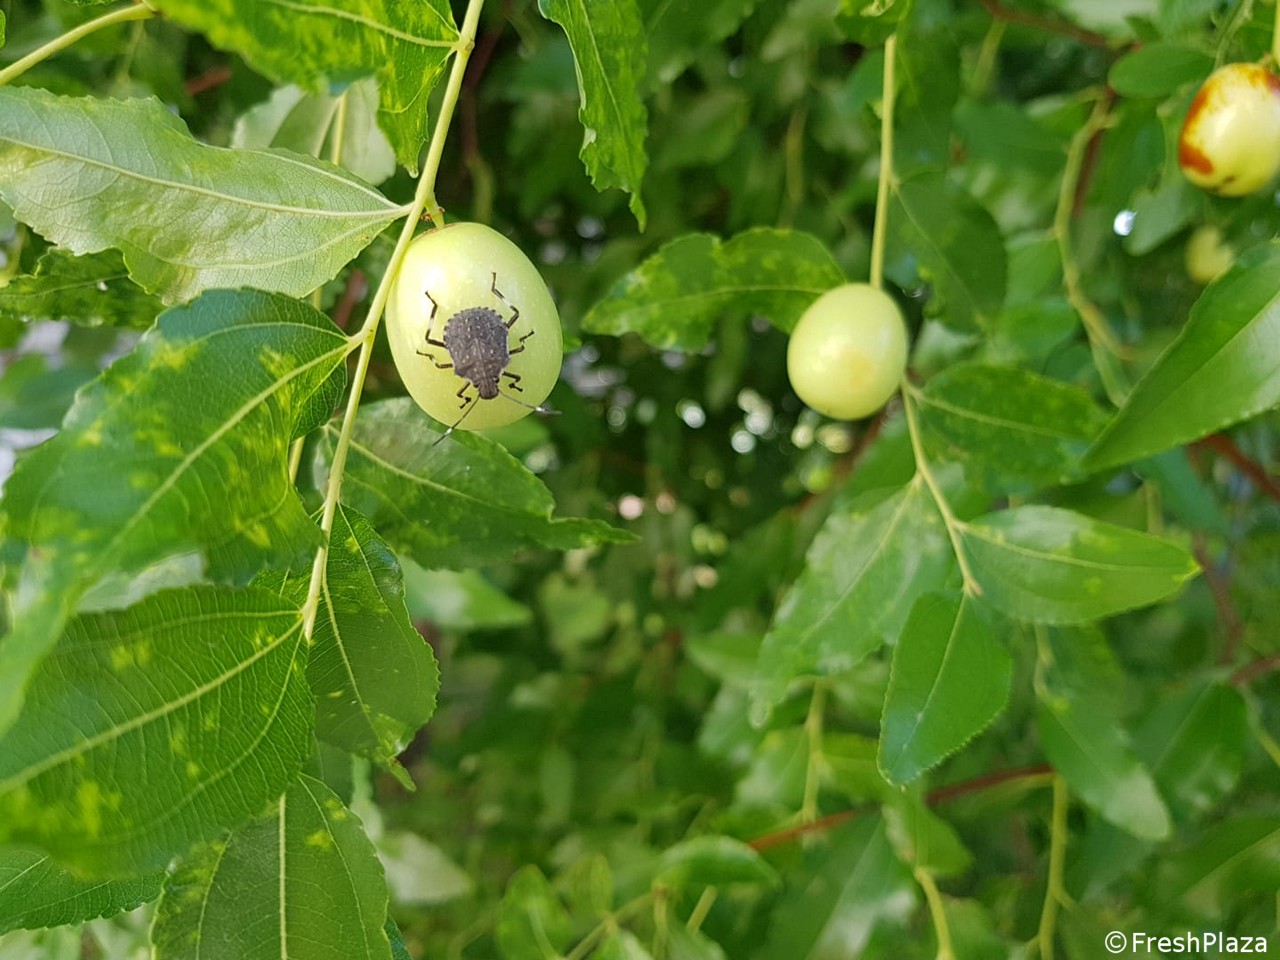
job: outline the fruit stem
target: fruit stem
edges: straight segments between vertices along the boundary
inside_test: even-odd
[[[818,804],[822,775],[826,763],[823,752],[824,717],[828,686],[826,681],[820,678],[814,682],[809,708],[804,725],[808,751],[803,799],[799,817],[801,823],[813,822],[818,817]]]
[[[894,111],[896,95],[895,76],[896,38],[896,32],[887,39],[884,49],[885,60],[883,78],[880,163],[872,241],[869,282],[875,289],[882,289],[887,225],[889,192],[893,174]]]
[[[928,904],[938,943],[936,956],[937,960],[955,960],[956,956],[953,946],[945,908],[940,891],[931,872],[923,867],[916,867],[913,872],[917,882],[924,892]]]
[[[109,12],[64,33],[11,64],[0,72],[0,85],[7,84],[46,59],[92,33],[117,24],[148,19],[156,15],[155,11],[142,2]]]
[[[1111,358],[1122,359],[1126,353],[1101,310],[1090,300],[1083,287],[1080,268],[1075,256],[1071,234],[1071,223],[1088,145],[1096,135],[1110,125],[1109,100],[1101,95],[1096,101],[1090,117],[1078,130],[1070,143],[1062,177],[1052,228],[1058,248],[1067,300],[1081,318],[1088,336],[1096,365],[1111,399],[1118,403],[1126,392]]]
[[[1049,863],[1046,890],[1037,936],[1037,943],[1041,960],[1054,960],[1054,946],[1057,917],[1060,905],[1067,899],[1063,879],[1068,832],[1068,815],[1069,797],[1064,779],[1056,774],[1052,778],[1053,800]]]
[[[918,394],[915,387],[904,376],[900,386],[910,441],[917,470],[917,476],[924,481],[943,519],[962,577],[964,591],[972,597],[981,596],[982,590],[969,565],[960,534],[964,525],[954,514],[925,456],[918,417],[914,404]]]
[[[454,60],[421,176],[399,237],[373,298],[365,322],[349,341],[350,349],[359,351],[339,432],[334,448],[321,517],[322,543],[315,554],[307,598],[302,608],[304,636],[311,643],[327,561],[328,543],[337,509],[345,467],[363,387],[367,376],[377,330],[390,294],[393,279],[397,274],[424,211],[428,211],[438,226],[442,215],[434,196],[435,183],[449,125],[461,91],[462,80],[472,51],[484,0],[469,0],[454,51]]]

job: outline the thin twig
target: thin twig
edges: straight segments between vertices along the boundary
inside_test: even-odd
[[[343,292],[333,311],[332,321],[341,329],[346,330],[350,321],[351,315],[355,307],[364,297],[368,291],[365,275],[360,269],[353,269],[348,276]]]
[[[1230,593],[1230,585],[1222,570],[1209,554],[1206,539],[1202,532],[1193,535],[1192,549],[1212,595],[1218,618],[1223,625],[1225,640],[1219,663],[1230,664],[1234,662],[1244,626]]]
[[[1262,658],[1245,665],[1230,676],[1230,684],[1237,686],[1243,686],[1268,673],[1280,670],[1280,652]]]
[[[926,804],[934,806],[971,794],[987,790],[1003,784],[1019,780],[1050,777],[1053,773],[1052,767],[1047,764],[1037,764],[1026,767],[994,772],[933,790],[926,796]],[[812,821],[760,836],[749,842],[749,846],[758,851],[784,845],[804,835],[823,832],[842,825],[858,817],[874,812],[877,808],[871,805],[830,814]]]
[[[477,112],[477,90],[501,37],[510,14],[510,0],[504,0],[499,21],[484,32],[476,46],[468,72],[463,81],[459,102],[463,156],[468,165],[479,155],[478,119]]]
[[[1110,48],[1111,42],[1107,37],[1061,19],[1044,17],[1030,12],[1010,8],[996,0],[978,0],[994,19],[1000,20],[1067,37],[1088,45],[1103,48]]]
[[[232,69],[227,65],[218,65],[201,74],[186,81],[184,85],[184,90],[188,95],[193,97],[222,85],[230,81],[232,77]]]
[[[1280,502],[1280,482],[1268,473],[1265,467],[1244,453],[1228,435],[1219,433],[1211,435],[1199,441],[1197,445],[1209,448],[1228,460],[1255,483],[1259,490],[1273,500]]]
[[[145,20],[156,16],[156,11],[143,4],[139,3],[111,11],[95,19],[69,30],[6,67],[0,71],[0,85],[7,84],[38,64],[95,32],[113,26],[128,22]]]

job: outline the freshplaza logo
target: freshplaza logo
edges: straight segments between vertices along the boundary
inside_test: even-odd
[[[1111,931],[1104,939],[1105,948],[1112,954],[1238,954],[1267,955],[1268,945],[1266,938],[1261,936],[1239,936],[1227,935],[1220,931],[1191,932],[1175,935],[1159,935],[1138,931],[1127,934],[1120,931]]]

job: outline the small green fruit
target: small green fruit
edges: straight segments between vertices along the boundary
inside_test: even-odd
[[[907,363],[908,340],[905,322],[895,300],[869,284],[855,283],[829,290],[812,303],[798,321],[788,344],[787,369],[793,389],[808,406],[830,417],[847,420],[863,418],[879,410],[897,390]]]
[[[1217,226],[1210,224],[1203,224],[1194,231],[1188,241],[1185,250],[1185,264],[1188,275],[1195,283],[1206,285],[1228,270],[1234,264],[1236,252],[1225,240],[1221,231]]]

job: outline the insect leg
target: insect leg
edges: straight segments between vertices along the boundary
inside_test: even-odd
[[[514,390],[521,391],[524,389],[519,385],[522,378],[521,375],[512,372],[508,370],[509,371],[504,371],[502,375],[510,380],[510,385]]]
[[[434,346],[444,347],[445,343],[441,340],[435,339],[431,336],[434,324],[439,308],[438,304],[431,295],[429,291],[424,290],[424,293],[432,305],[431,311],[429,315],[427,328],[425,338],[427,344]]]
[[[463,394],[471,387],[471,383],[469,382],[464,382],[455,395],[463,401],[460,405],[460,409],[465,408],[470,404],[474,402],[475,397],[464,397]]]
[[[425,344],[432,346],[445,347],[443,340],[433,339],[431,335],[435,318],[438,312],[439,306],[431,295],[429,291],[424,290],[425,295],[432,305],[428,320],[428,325],[425,336]],[[438,369],[452,369],[453,363],[441,363],[429,350],[417,349],[417,353],[428,358]]]
[[[509,329],[516,323],[520,315],[518,308],[507,299],[496,287],[496,271],[492,275],[491,292],[507,307],[511,309],[512,315],[505,325]]]
[[[533,336],[536,331],[532,330],[521,336],[517,342],[517,346],[509,349],[507,354],[512,355],[521,352],[525,350],[525,341]]]

